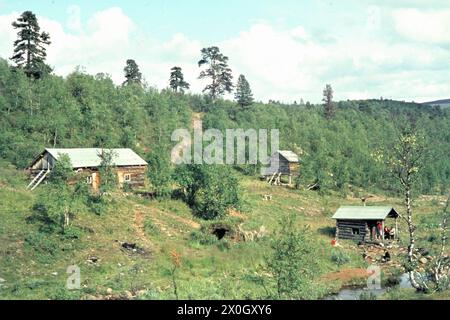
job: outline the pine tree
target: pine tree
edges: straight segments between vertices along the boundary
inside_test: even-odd
[[[136,62],[132,59],[128,59],[126,62],[126,65],[124,69],[125,77],[126,79],[123,85],[127,85],[134,84],[142,85],[142,74],[139,69],[139,67]]]
[[[236,100],[242,108],[252,105],[253,101],[253,95],[249,84],[244,75],[240,75],[237,83],[235,97]]]
[[[184,76],[180,67],[174,66],[171,70],[170,81],[170,85],[171,89],[175,92],[179,92],[184,93],[184,90],[190,88],[190,84],[185,81],[184,80]]]
[[[212,46],[201,50],[202,56],[201,60],[198,63],[199,67],[206,65],[209,67],[205,70],[201,71],[199,79],[210,78],[212,82],[204,88],[203,92],[207,92],[214,101],[216,99],[226,92],[231,92],[233,87],[232,78],[233,78],[231,69],[228,66],[228,57],[227,57],[220,53],[219,47]]]
[[[323,99],[325,112],[325,116],[327,119],[331,119],[334,117],[335,113],[335,108],[333,100],[333,90],[331,86],[332,85],[327,84],[323,92]]]
[[[28,77],[33,77],[37,79],[41,78],[44,74],[48,74],[52,71],[50,67],[45,64],[46,56],[46,50],[45,45],[50,45],[50,35],[46,32],[40,32],[40,28],[35,14],[30,11],[24,11],[17,20],[12,23],[13,29],[19,29],[18,38],[14,43],[14,54],[10,59],[16,63],[17,67],[22,68]]]

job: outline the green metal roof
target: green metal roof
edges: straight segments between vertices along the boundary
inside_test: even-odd
[[[277,152],[282,156],[289,162],[298,163],[299,161],[298,155],[297,155],[293,152],[289,150],[278,150]]]
[[[69,157],[74,168],[83,168],[96,167],[100,166],[101,162],[101,158],[102,150],[107,151],[113,151],[114,155],[113,164],[116,166],[142,166],[147,165],[147,162],[137,155],[133,150],[129,149],[111,149],[89,148],[67,149],[52,149],[48,148],[44,150],[49,153],[51,156],[57,160],[63,154],[67,154]]]
[[[399,215],[394,208],[389,206],[343,206],[338,209],[332,218],[334,219],[357,220],[384,220],[388,217],[395,217]]]

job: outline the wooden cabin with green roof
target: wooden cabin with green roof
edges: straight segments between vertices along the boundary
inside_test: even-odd
[[[387,218],[391,218],[394,219],[392,228],[395,228],[396,235],[398,232],[398,226],[397,221],[399,214],[393,207],[387,206],[343,206],[338,209],[332,218],[336,220],[336,239],[354,240],[364,243],[374,241],[374,242],[379,241],[383,242],[385,238],[384,230],[387,223]],[[378,223],[381,223],[382,228],[380,238],[376,239]]]
[[[83,175],[87,184],[91,185],[94,190],[98,190],[100,185],[101,178],[99,170],[104,152],[109,152],[113,154],[112,165],[117,175],[117,180],[120,187],[127,185],[130,187],[144,187],[148,163],[132,150],[127,148],[115,149],[87,148],[57,149],[47,148],[37,155],[27,169],[31,177],[31,181],[27,188],[33,190],[47,178],[62,155],[67,155],[71,162],[73,170],[78,174]]]

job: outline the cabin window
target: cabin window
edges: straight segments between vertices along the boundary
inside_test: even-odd
[[[126,182],[130,182],[131,180],[131,174],[125,174],[124,177],[124,181]]]
[[[87,176],[86,179],[86,183],[90,185],[94,182],[93,181],[92,176]]]
[[[352,234],[355,235],[359,235],[360,233],[360,232],[359,228],[352,228]]]

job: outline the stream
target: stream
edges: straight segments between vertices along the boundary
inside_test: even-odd
[[[330,295],[324,298],[326,300],[359,300],[362,293],[363,294],[372,294],[377,297],[378,297],[386,293],[389,289],[395,286],[386,286],[384,288],[378,289],[369,289],[360,287],[354,288],[350,288],[342,289],[336,294]],[[399,278],[399,283],[394,287],[398,287],[404,289],[412,288],[410,283],[408,273],[404,273]]]

